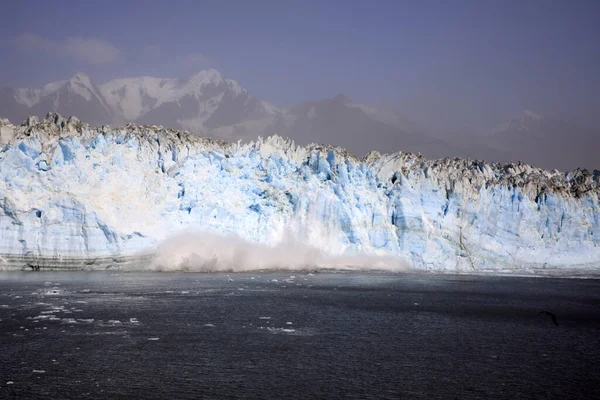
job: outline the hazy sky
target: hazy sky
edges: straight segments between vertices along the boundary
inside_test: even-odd
[[[523,0],[519,1],[350,1],[223,1],[30,1],[5,1],[0,18],[0,86],[38,87],[50,81],[64,79],[78,71],[86,72],[97,82],[119,77],[145,75],[170,77],[191,75],[194,71],[211,67],[238,81],[258,97],[280,106],[290,106],[307,99],[320,99],[344,92],[357,102],[393,108],[410,117],[428,119],[432,125],[441,124],[479,128],[501,122],[523,109],[572,118],[586,125],[600,124],[600,1]]]

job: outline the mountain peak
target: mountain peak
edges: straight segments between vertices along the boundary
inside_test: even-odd
[[[72,84],[76,84],[82,86],[88,87],[92,87],[92,85],[90,77],[84,73],[80,72],[78,72],[70,78],[68,82]]]
[[[98,96],[95,92],[94,85],[93,85],[89,76],[81,72],[77,72],[76,74],[71,77],[68,81],[69,92],[70,91],[79,95],[89,101],[94,97]]]
[[[544,116],[534,112],[526,109],[522,111],[519,115],[516,115],[506,122],[498,126],[491,131],[494,134],[504,134],[509,131],[522,132],[528,132],[532,130],[536,130],[539,124],[540,123],[545,120]]]
[[[212,83],[217,85],[224,81],[223,77],[217,70],[213,69],[209,69],[207,70],[202,70],[196,73],[190,77],[190,81],[198,85],[208,84]]]
[[[90,79],[88,75],[82,72],[76,72],[71,78],[70,80],[88,80]]]
[[[336,103],[347,104],[352,103],[352,101],[349,97],[344,94],[339,94],[333,98],[332,101]]]

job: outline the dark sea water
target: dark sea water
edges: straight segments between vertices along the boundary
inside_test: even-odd
[[[600,396],[600,280],[420,275],[416,274],[300,273],[233,274],[149,273],[4,273],[0,275],[0,398],[387,398],[444,399],[519,398],[585,399]],[[558,327],[549,316],[538,312],[547,310],[557,316]]]

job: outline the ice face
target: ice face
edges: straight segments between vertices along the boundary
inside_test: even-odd
[[[75,119],[67,121],[53,114],[45,122],[18,127],[4,125],[11,134],[3,141],[0,158],[0,264],[9,265],[51,262],[102,267],[101,259],[116,262],[144,251],[153,252],[158,244],[186,228],[236,236],[242,240],[270,247],[293,241],[336,257],[352,254],[404,257],[413,268],[456,271],[543,268],[600,269],[600,172],[576,171],[565,175],[516,164],[501,166],[478,161],[451,159],[428,161],[419,156],[402,153],[383,155],[372,153],[361,161],[337,148],[313,145],[305,148],[276,136],[246,144],[231,144],[157,127],[90,128]]]

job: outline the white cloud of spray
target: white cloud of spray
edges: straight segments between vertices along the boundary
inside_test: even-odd
[[[159,271],[227,272],[237,272],[261,270],[301,270],[324,269],[355,270],[379,270],[402,271],[410,269],[408,263],[399,257],[362,254],[353,254],[329,255],[316,248],[297,241],[287,240],[273,246],[257,243],[253,243],[236,236],[225,236],[207,232],[184,231],[169,238],[159,244],[149,269]]]

